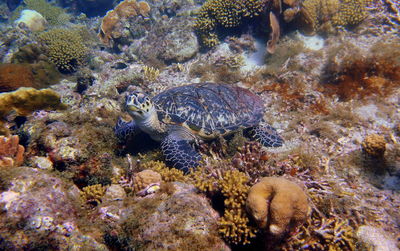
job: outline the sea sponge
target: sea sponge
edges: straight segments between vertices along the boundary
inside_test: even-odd
[[[38,12],[34,10],[22,10],[20,18],[15,21],[17,27],[23,28],[25,27],[34,32],[43,31],[46,27],[47,22],[45,18]]]
[[[145,188],[149,185],[154,183],[158,183],[161,182],[162,179],[160,174],[154,171],[147,169],[146,169],[134,175],[133,180],[134,188],[136,192],[140,191]]]
[[[18,115],[25,116],[31,113],[36,110],[49,109],[65,109],[66,107],[60,100],[60,95],[51,89],[47,89],[37,90],[33,88],[27,88],[23,87],[13,92],[1,93],[0,96],[0,134],[8,134],[8,130],[3,126],[5,118],[10,112],[15,111]]]
[[[107,12],[101,23],[100,30],[98,36],[101,41],[107,46],[111,46],[113,39],[120,37],[121,35],[119,30],[122,26],[124,21],[129,18],[139,15],[147,17],[150,11],[150,7],[148,3],[144,1],[138,2],[135,0],[124,0],[117,5],[113,10]]]
[[[38,38],[47,48],[47,54],[51,62],[55,64],[60,71],[67,73],[76,71],[77,67],[83,64],[87,55],[88,50],[84,43],[83,37],[81,35],[79,30],[63,29],[54,29],[47,32],[40,34]]]
[[[258,183],[251,187],[246,200],[246,207],[247,211],[254,219],[260,228],[265,229],[268,227],[271,234],[279,236],[291,227],[303,222],[307,219],[309,210],[308,200],[306,195],[302,189],[296,184],[284,178],[278,177],[266,177],[261,179]]]
[[[386,141],[383,135],[371,134],[366,137],[362,143],[362,148],[365,153],[372,157],[378,158],[382,158],[386,150]]]
[[[14,135],[9,137],[1,136],[0,137],[0,168],[2,167],[6,167],[19,166],[23,163],[24,159],[24,152],[25,150],[23,146],[19,145],[19,137],[18,135]]]

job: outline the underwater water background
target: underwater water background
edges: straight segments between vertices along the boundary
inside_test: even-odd
[[[374,250],[400,250],[400,35],[400,1],[395,0],[124,0],[0,0],[0,250]]]

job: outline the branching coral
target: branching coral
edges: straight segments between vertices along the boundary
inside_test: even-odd
[[[82,65],[84,63],[88,50],[81,35],[79,30],[63,29],[54,29],[47,32],[43,33],[39,36],[39,40],[46,45],[47,49],[47,53],[49,57],[51,62],[55,64],[61,72],[72,72],[76,70],[78,66]]]
[[[81,191],[81,196],[82,200],[86,203],[97,205],[101,203],[101,199],[105,193],[107,189],[100,184],[96,184],[96,185],[87,186],[83,188],[83,191]]]
[[[61,103],[59,94],[54,91],[50,89],[37,90],[32,88],[20,88],[13,92],[4,93],[0,94],[0,133],[8,133],[7,129],[3,128],[3,121],[10,112],[15,111],[19,115],[25,116],[31,113],[36,110],[51,109],[64,109],[67,107]]]
[[[367,15],[367,7],[370,3],[370,0],[307,0],[302,3],[301,17],[303,25],[301,28],[308,33],[313,33],[319,31],[332,32],[334,27],[352,25],[356,25],[363,21]]]
[[[23,146],[19,145],[19,137],[16,135],[15,135],[8,137],[0,136],[0,168],[3,167],[7,167],[18,166],[22,164],[24,160],[24,152],[25,150]]]
[[[260,15],[266,6],[266,0],[244,0],[246,1],[232,0],[227,1],[219,0],[207,0],[199,11],[195,26],[194,27],[199,33],[204,45],[211,47],[218,43],[218,39],[215,30],[218,25],[227,28],[240,26],[243,18],[251,18]]]
[[[165,162],[157,161],[149,161],[143,164],[140,166],[144,169],[150,169],[160,174],[161,176],[163,181],[168,182],[180,181],[183,182],[188,181],[188,177],[184,175],[185,174],[181,171],[177,169],[173,168],[169,168],[163,163]]]

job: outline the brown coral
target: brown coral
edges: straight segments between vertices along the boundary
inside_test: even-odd
[[[27,64],[0,64],[0,92],[4,92],[16,90],[20,87],[36,87],[35,85],[34,76],[32,72],[32,68]]]
[[[120,3],[112,10],[107,12],[106,16],[103,18],[98,36],[102,42],[106,45],[111,46],[112,40],[121,36],[118,31],[122,24],[122,20],[130,18],[139,15],[147,17],[150,11],[150,7],[148,3],[144,1],[138,2],[135,0],[125,0]]]
[[[383,157],[384,154],[386,149],[386,142],[384,136],[379,135],[375,134],[371,134],[366,137],[362,143],[362,148],[369,156],[379,158]]]
[[[0,137],[0,167],[7,167],[18,166],[22,164],[24,160],[24,152],[25,150],[23,146],[19,145],[19,137],[16,135],[14,135],[9,137],[1,136]]]
[[[162,179],[160,174],[154,171],[147,169],[137,173],[136,173],[133,179],[134,181],[134,188],[136,192],[137,192],[145,188],[151,184],[161,182]]]
[[[278,177],[267,177],[260,180],[260,182],[251,187],[247,198],[246,205],[247,211],[256,221],[260,228],[264,229],[268,227],[270,232],[274,235],[281,235],[291,227],[303,222],[307,219],[309,208],[307,197],[301,188],[296,184],[284,178]]]

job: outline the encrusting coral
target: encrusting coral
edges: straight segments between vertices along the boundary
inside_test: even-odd
[[[362,143],[362,148],[364,152],[368,155],[372,157],[378,158],[382,158],[385,152],[386,148],[386,141],[383,135],[371,134],[366,137]]]
[[[24,160],[24,152],[25,150],[23,146],[19,145],[19,136],[15,135],[9,136],[11,137],[0,136],[0,168],[3,167],[7,167],[18,166],[22,164]]]
[[[262,229],[268,228],[270,233],[274,235],[281,235],[291,227],[303,222],[307,219],[309,208],[307,196],[298,185],[284,178],[278,177],[265,177],[258,183],[251,187],[246,202],[246,207],[248,212]]]
[[[117,5],[113,10],[107,12],[106,16],[102,20],[98,36],[105,45],[112,46],[113,39],[119,38],[121,35],[119,29],[123,26],[122,22],[127,19],[140,15],[144,17],[147,17],[150,11],[150,7],[148,3],[144,1],[138,2],[135,0],[124,0]]]
[[[0,94],[0,134],[8,134],[8,130],[3,125],[5,118],[10,112],[15,111],[19,115],[26,116],[36,110],[51,109],[66,109],[66,106],[60,102],[60,95],[51,89],[47,89],[37,90],[33,88],[27,88],[23,87],[13,92],[9,92]]]

